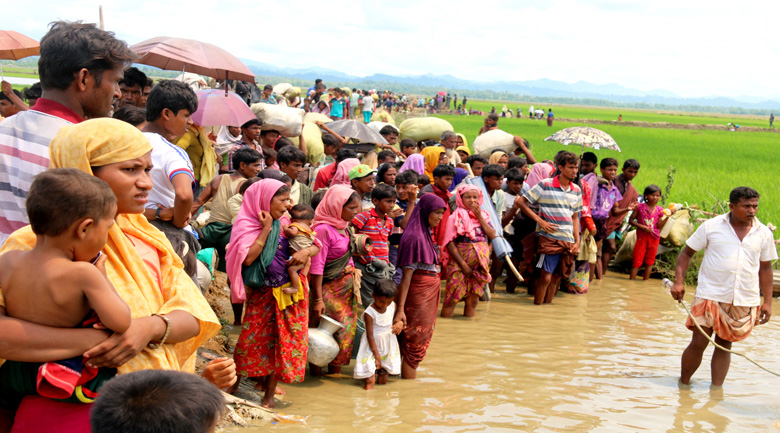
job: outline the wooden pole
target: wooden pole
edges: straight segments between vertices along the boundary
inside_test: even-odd
[[[99,7],[99,26],[101,30],[105,30],[104,24],[103,7],[101,4]]]

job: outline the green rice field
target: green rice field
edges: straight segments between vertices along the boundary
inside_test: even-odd
[[[729,191],[738,186],[749,186],[758,190],[761,196],[758,218],[763,222],[780,226],[780,189],[772,185],[769,176],[777,167],[777,154],[780,149],[780,134],[768,132],[739,132],[704,130],[647,128],[616,125],[595,125],[600,129],[610,134],[621,147],[622,152],[603,150],[594,151],[599,158],[615,157],[621,165],[625,159],[636,158],[642,166],[634,183],[640,195],[646,185],[655,184],[663,189],[667,183],[667,174],[671,166],[677,169],[669,199],[674,202],[697,204],[704,210],[720,212],[716,203],[717,198],[727,207]],[[545,120],[501,118],[498,124],[500,129],[527,139],[532,145],[532,151],[537,160],[552,159],[557,151],[564,149],[580,153],[582,148],[575,146],[567,146],[542,140],[556,131],[579,124],[556,121],[553,127],[548,127]],[[452,124],[456,132],[463,132],[472,144],[485,117],[440,115]]]
[[[592,119],[606,121],[616,121],[621,113],[624,121],[663,122],[680,124],[713,125],[725,125],[730,122],[745,126],[769,128],[768,116],[729,115],[725,114],[721,115],[709,113],[698,115],[694,113],[672,112],[618,108],[607,108],[572,106],[543,105],[539,103],[496,101],[469,100],[467,104],[470,110],[480,110],[488,114],[493,106],[499,113],[505,104],[508,108],[516,111],[517,107],[522,108],[523,119],[530,120],[527,118],[529,105],[534,105],[536,109],[546,110],[551,107],[556,117],[572,119]]]

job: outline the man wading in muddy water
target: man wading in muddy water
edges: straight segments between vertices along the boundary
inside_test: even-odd
[[[697,322],[708,335],[716,334],[715,341],[723,347],[730,350],[733,342],[747,338],[755,324],[767,323],[771,315],[772,289],[773,274],[770,264],[778,258],[771,231],[755,217],[759,201],[759,192],[747,187],[738,187],[730,192],[730,212],[704,222],[689,239],[676,264],[675,282],[671,288],[671,295],[676,300],[681,301],[685,292],[683,281],[692,257],[697,251],[704,250],[704,256],[698,275],[698,285],[691,311]],[[680,381],[687,385],[700,364],[709,341],[688,317],[685,324],[693,333],[691,342],[682,355]],[[711,378],[713,386],[721,386],[726,378],[730,363],[730,353],[716,348],[711,359]],[[761,304],[760,295],[765,299]]]

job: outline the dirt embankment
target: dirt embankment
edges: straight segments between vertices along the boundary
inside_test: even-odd
[[[685,124],[665,122],[620,121],[608,120],[610,121],[591,119],[578,119],[555,117],[557,121],[576,123],[583,123],[589,125],[603,124],[624,126],[633,127],[639,127],[669,129],[708,130],[727,131],[730,129],[725,125],[699,124]],[[744,132],[761,132],[780,133],[780,129],[772,129],[760,127],[742,126],[737,131]]]

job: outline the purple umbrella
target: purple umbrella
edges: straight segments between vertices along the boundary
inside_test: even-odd
[[[193,113],[191,117],[194,123],[201,126],[240,126],[248,121],[257,117],[240,97],[234,92],[226,92],[220,89],[210,89],[196,92],[198,99],[198,109]]]

